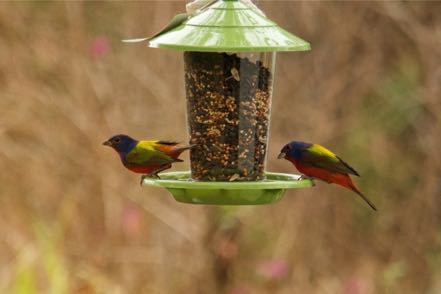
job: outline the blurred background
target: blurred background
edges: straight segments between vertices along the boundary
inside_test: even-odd
[[[182,53],[148,48],[143,44],[122,44],[121,39],[148,36],[159,30],[177,12],[184,11],[185,1],[147,1],[139,2],[1,2],[0,10],[0,293],[225,293],[230,294],[273,293],[441,293],[441,99],[441,2],[329,2],[257,1],[259,7],[284,28],[309,41],[313,51],[278,54],[267,171],[295,172],[291,163],[275,159],[281,147],[292,139],[321,143],[340,155],[361,173],[358,184],[380,209],[375,214],[354,194],[336,186],[318,182],[315,188],[291,190],[277,204],[253,207],[220,207],[188,205],[175,202],[165,190],[139,186],[139,176],[123,169],[116,154],[100,144],[114,133],[126,133],[138,138],[172,139],[187,142]],[[187,162],[173,166],[175,171],[189,169]]]

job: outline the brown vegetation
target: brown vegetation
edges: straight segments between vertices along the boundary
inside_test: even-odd
[[[186,140],[183,58],[181,53],[120,43],[122,38],[147,36],[159,29],[175,12],[183,10],[183,2],[4,2],[0,4],[0,159],[0,293],[112,293],[439,293],[441,289],[441,188],[439,178],[441,171],[441,6],[440,2],[324,2],[259,1],[258,5],[283,27],[311,42],[313,50],[307,53],[283,53],[278,55],[267,170],[289,172],[295,171],[288,162],[275,159],[282,145],[293,138],[320,143],[336,152],[360,172],[359,186],[378,206],[380,212],[374,213],[354,195],[338,187],[319,182],[315,188],[289,191],[280,203],[265,206],[229,208],[185,205],[175,202],[164,190],[138,187],[139,177],[123,169],[115,154],[99,144],[113,133],[127,133],[137,138],[149,138]],[[188,169],[187,163],[175,165],[175,169]]]

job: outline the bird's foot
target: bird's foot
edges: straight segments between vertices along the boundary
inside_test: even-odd
[[[151,177],[157,179],[161,179],[159,175],[157,174],[159,173],[155,173],[151,175]]]
[[[145,174],[141,176],[140,185],[142,186],[144,179],[149,178],[151,178],[160,179],[159,175],[155,173],[150,173],[152,174]]]
[[[315,182],[313,177],[309,177],[305,175],[301,175],[298,179],[298,181],[305,180],[309,180],[311,181],[313,186],[315,186]]]

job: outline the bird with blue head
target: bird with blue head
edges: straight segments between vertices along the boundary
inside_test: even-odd
[[[323,180],[328,183],[334,183],[351,190],[359,195],[373,210],[377,210],[375,206],[356,186],[353,182],[350,175],[360,176],[358,172],[330,150],[318,144],[307,143],[300,141],[292,141],[284,146],[278,156],[279,159],[285,159],[291,162],[304,177]]]
[[[119,134],[113,136],[104,142],[103,145],[113,148],[119,155],[123,165],[132,172],[144,174],[141,178],[141,185],[144,177],[152,177],[159,178],[158,173],[170,168],[174,162],[181,162],[184,160],[178,159],[181,153],[193,147],[195,145],[186,146],[182,146],[177,143],[178,142],[158,140],[136,140],[125,134]]]

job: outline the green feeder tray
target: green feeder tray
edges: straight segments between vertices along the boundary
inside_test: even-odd
[[[197,204],[228,205],[256,205],[274,203],[282,198],[286,189],[312,187],[314,184],[312,180],[306,179],[299,179],[300,175],[266,172],[266,180],[253,182],[200,182],[192,180],[188,170],[183,172],[169,172],[160,174],[161,179],[147,178],[143,180],[142,185],[147,186],[153,186],[166,188],[178,202]]]

